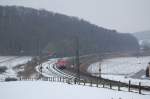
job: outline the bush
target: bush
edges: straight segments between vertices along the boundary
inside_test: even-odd
[[[147,66],[146,73],[146,77],[149,77],[149,68]]]
[[[13,78],[7,77],[9,78],[5,78],[5,81],[17,81],[17,78]]]
[[[2,66],[1,68],[0,66],[0,74],[4,73],[8,68],[6,66]]]

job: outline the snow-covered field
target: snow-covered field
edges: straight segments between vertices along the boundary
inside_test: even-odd
[[[17,71],[16,71],[12,68],[19,65],[22,65],[26,63],[32,59],[32,57],[28,56],[20,56],[22,57],[16,56],[0,56],[0,67],[4,66],[8,68],[7,69],[5,73],[0,74],[0,79],[2,80],[6,78],[7,77],[16,77],[17,75]]]
[[[144,79],[144,76],[145,72],[144,74],[138,71],[144,70],[142,71],[144,71],[148,65],[148,62],[150,62],[150,56],[146,56],[144,57],[123,57],[110,59],[106,59],[101,62],[94,63],[90,65],[87,71],[92,74],[98,76],[99,70],[100,65],[101,67],[101,69],[102,77],[107,78],[113,80],[121,81],[123,82],[127,82],[127,84],[130,79],[132,81],[132,83],[137,84],[140,82],[144,85],[150,86],[150,80],[148,79]],[[136,79],[131,77],[134,75],[137,76]],[[135,74],[138,72],[139,72],[139,74]]]
[[[32,57],[28,56],[24,56],[20,57],[16,56],[0,56],[0,66],[5,66],[9,68],[14,67],[18,65],[25,64],[26,63],[32,59]]]
[[[150,92],[141,92],[145,94],[143,95],[136,93],[130,92],[124,91],[111,90],[109,89],[92,87],[88,86],[78,85],[63,83],[57,82],[53,82],[43,81],[37,80],[39,81],[24,81],[6,82],[0,82],[0,98],[5,99],[100,99],[98,98],[103,99],[150,99]],[[43,70],[43,75],[49,77],[63,77],[68,75],[61,73],[54,69],[57,59],[50,59],[50,60],[42,64]],[[12,68],[20,64],[25,63],[29,60],[31,60],[31,57],[18,57],[20,58],[14,57],[16,58],[10,57],[14,60],[10,60],[7,58],[0,58],[0,61],[3,61],[0,64],[2,66],[1,64],[6,64],[7,67],[14,72]],[[40,72],[39,70],[39,66],[36,67],[37,71]],[[94,67],[99,65],[91,65],[94,66]],[[11,62],[7,62],[10,61],[12,61]],[[11,65],[10,63],[11,63],[13,64]],[[11,73],[9,70],[8,73],[10,72]],[[99,63],[94,63],[97,64]]]
[[[93,87],[78,85],[73,85],[62,83],[51,82],[41,81],[18,81],[14,82],[0,82],[0,98],[3,99],[150,99],[150,95],[149,94],[145,95],[141,95],[137,93],[133,93],[129,92],[118,91],[106,89]]]

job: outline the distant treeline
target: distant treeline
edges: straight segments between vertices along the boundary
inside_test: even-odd
[[[140,48],[137,41],[134,37],[129,34],[121,34],[117,32],[114,30],[110,30],[97,26],[86,21],[85,20],[74,17],[64,15],[56,13],[45,11],[47,10],[38,10],[30,8],[13,6],[0,6],[0,55],[10,55],[12,54],[17,55],[21,54],[28,55],[35,55],[39,53],[56,52],[57,55],[62,56],[70,56],[75,54],[75,47],[76,43],[75,38],[77,37],[79,38],[79,42],[80,54],[100,53],[107,52],[113,52],[132,51],[136,51]]]

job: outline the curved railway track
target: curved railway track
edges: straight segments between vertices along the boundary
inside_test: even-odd
[[[55,63],[58,61],[56,60],[50,60],[50,61],[43,63],[42,66],[42,70],[39,68],[41,67],[39,64],[36,69],[40,74],[41,74],[46,77],[62,77],[72,79],[76,78],[75,77],[75,76],[68,74],[58,69]]]

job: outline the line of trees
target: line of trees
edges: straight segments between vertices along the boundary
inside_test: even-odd
[[[110,30],[97,26],[86,21],[85,20],[60,14],[58,13],[49,12],[45,10],[38,10],[30,8],[13,6],[0,6],[0,53],[1,55],[12,54],[36,55],[39,51],[43,53],[49,52],[49,51],[58,53],[57,54],[57,55],[64,56],[70,56],[75,54],[75,43],[74,45],[75,36],[78,36],[79,40],[80,55],[81,54],[98,53],[102,52],[133,51],[137,51],[139,48],[138,42],[137,42],[136,38],[135,38],[129,34],[120,34],[114,30]]]

